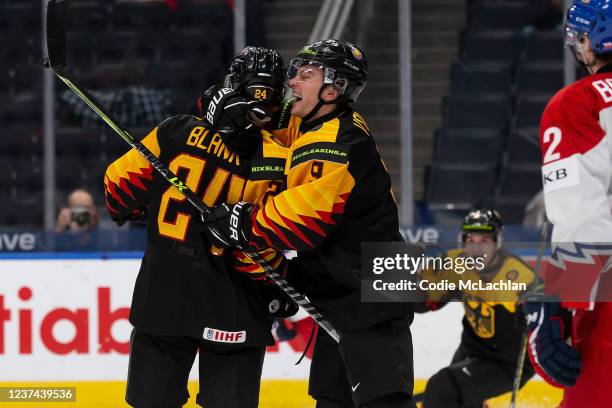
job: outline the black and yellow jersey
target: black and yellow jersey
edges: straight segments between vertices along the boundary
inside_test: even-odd
[[[130,320],[135,327],[156,334],[201,337],[205,327],[226,331],[246,331],[246,342],[272,343],[267,310],[254,282],[242,274],[228,273],[232,257],[229,250],[222,256],[212,255],[208,244],[198,225],[199,213],[178,190],[173,187],[141,156],[133,149],[108,166],[104,179],[108,211],[114,220],[121,220],[144,209],[148,211],[147,234],[147,245],[134,291]],[[252,158],[243,158],[230,151],[223,143],[219,135],[209,131],[205,123],[195,116],[181,115],[167,119],[150,132],[142,141],[173,172],[210,207],[226,201],[232,203],[242,200],[254,202],[283,188],[285,182],[284,165],[287,155],[287,149],[278,144],[270,133],[263,132],[262,144]]]
[[[345,106],[305,124],[297,117],[287,116],[284,136],[276,133],[290,147],[285,170],[287,185],[285,190],[254,206],[250,219],[251,226],[250,243],[255,248],[275,248],[279,250],[296,250],[299,256],[289,264],[289,279],[307,294],[312,303],[340,330],[361,327],[406,313],[407,305],[366,303],[360,302],[360,255],[362,242],[391,242],[400,241],[397,207],[391,189],[391,180],[364,119],[360,114]]]
[[[520,299],[521,293],[508,290],[500,291],[486,291],[475,289],[467,288],[460,291],[431,290],[427,292],[428,299],[435,305],[440,306],[451,300],[461,300],[464,307],[462,342],[466,349],[473,354],[489,356],[498,359],[516,363],[518,356],[522,335],[524,331],[524,313],[518,303]],[[518,257],[499,249],[491,263],[480,271],[468,269],[462,273],[458,273],[451,269],[427,270],[420,271],[420,279],[432,282],[444,282],[455,283],[457,288],[460,281],[477,282],[481,281],[494,283],[499,282],[525,283],[528,289],[534,281],[534,271]],[[443,255],[444,259],[454,259],[467,256],[462,249],[453,249]]]

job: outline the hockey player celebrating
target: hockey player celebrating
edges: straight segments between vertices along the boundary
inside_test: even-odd
[[[521,339],[524,331],[524,314],[517,302],[519,294],[515,292],[486,292],[478,290],[451,291],[428,291],[427,310],[438,310],[451,300],[461,300],[464,306],[463,331],[460,344],[453,357],[451,364],[439,371],[428,381],[423,398],[423,408],[481,408],[486,400],[512,390],[514,377],[522,343]],[[508,280],[529,285],[534,281],[534,273],[522,260],[499,247],[503,225],[499,213],[494,210],[483,209],[471,211],[466,217],[461,227],[462,232],[463,248],[451,250],[444,254],[444,259],[473,258],[484,257],[483,267],[460,271],[445,269],[420,271],[420,279],[432,282],[457,282],[461,280],[496,282]],[[533,368],[527,363],[524,367],[521,382],[522,386],[533,374]]]
[[[540,135],[545,202],[547,216],[553,226],[552,236],[553,252],[546,276],[558,271],[555,282],[545,282],[547,294],[558,295],[561,302],[535,302],[526,304],[530,333],[528,350],[536,371],[549,383],[564,388],[563,408],[612,407],[609,370],[612,363],[612,305],[610,295],[609,263],[612,252],[612,218],[608,197],[612,187],[612,158],[610,148],[612,141],[612,0],[574,0],[568,11],[565,27],[565,42],[572,50],[576,59],[591,75],[560,90],[549,102],[541,118]],[[573,311],[571,344],[566,343],[560,317],[568,309]],[[607,302],[594,302],[599,299]]]
[[[195,220],[201,216],[179,192],[154,171],[152,166],[133,149],[108,166],[105,177],[107,208],[113,219],[119,224],[148,212],[147,245],[134,291],[129,320],[134,327],[131,337],[126,402],[135,407],[180,407],[188,400],[187,386],[188,376],[198,350],[200,389],[196,403],[209,408],[257,407],[261,373],[266,345],[274,344],[270,331],[273,316],[268,313],[268,302],[282,303],[280,317],[297,311],[292,301],[273,288],[263,287],[245,274],[231,273],[235,258],[229,250],[222,256],[213,255]],[[211,88],[203,98],[207,107],[220,105],[223,109],[203,111],[203,118],[187,115],[178,115],[165,120],[143,139],[143,143],[210,207],[221,202],[256,201],[272,185],[284,184],[284,165],[287,151],[245,119],[245,112],[255,105],[262,121],[269,106],[278,106],[284,87],[283,59],[274,51],[262,48],[248,47],[235,59],[226,82],[231,88]],[[214,132],[209,122],[222,110],[225,119]],[[246,105],[245,94],[256,100],[254,104]]]
[[[321,330],[317,335],[310,373],[309,394],[316,400],[318,408],[362,407],[415,407],[411,396],[413,384],[411,329],[412,314],[402,303],[362,303],[360,297],[360,243],[369,241],[388,242],[400,240],[397,209],[391,190],[391,182],[366,123],[362,116],[348,106],[356,100],[366,84],[367,66],[365,54],[351,43],[339,40],[325,40],[306,45],[291,62],[287,75],[295,100],[284,118],[289,127],[286,137],[290,152],[286,167],[288,189],[255,206],[244,203],[220,206],[205,221],[211,236],[218,246],[234,247],[255,250],[271,247],[281,250],[296,250],[299,254],[292,262],[289,278],[295,286],[302,289],[312,303],[341,334],[339,345]]]

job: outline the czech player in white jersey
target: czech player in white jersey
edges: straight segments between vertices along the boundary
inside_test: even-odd
[[[558,301],[532,302],[525,306],[530,333],[528,350],[536,371],[551,384],[564,388],[563,408],[612,407],[612,378],[609,371],[612,364],[612,303],[604,301],[612,301],[609,268],[612,251],[612,217],[608,196],[612,190],[612,0],[574,0],[568,12],[565,29],[566,43],[572,50],[577,60],[588,72],[589,76],[560,90],[551,100],[543,113],[540,129],[540,140],[542,155],[542,172],[547,216],[553,227],[552,235],[553,251],[549,264],[546,268],[545,286],[547,294],[555,295]]]

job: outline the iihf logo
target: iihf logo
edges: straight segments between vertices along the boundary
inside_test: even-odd
[[[205,337],[208,339],[213,339],[214,334],[212,329],[208,329]]]

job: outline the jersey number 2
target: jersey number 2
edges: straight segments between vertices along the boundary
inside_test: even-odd
[[[546,144],[550,143],[550,146],[547,147],[545,155],[544,154],[543,164],[557,160],[560,158],[560,153],[554,151],[556,150],[561,141],[562,136],[561,129],[554,127],[550,127],[544,132],[543,139],[543,143]],[[552,136],[552,141],[550,140]]]

